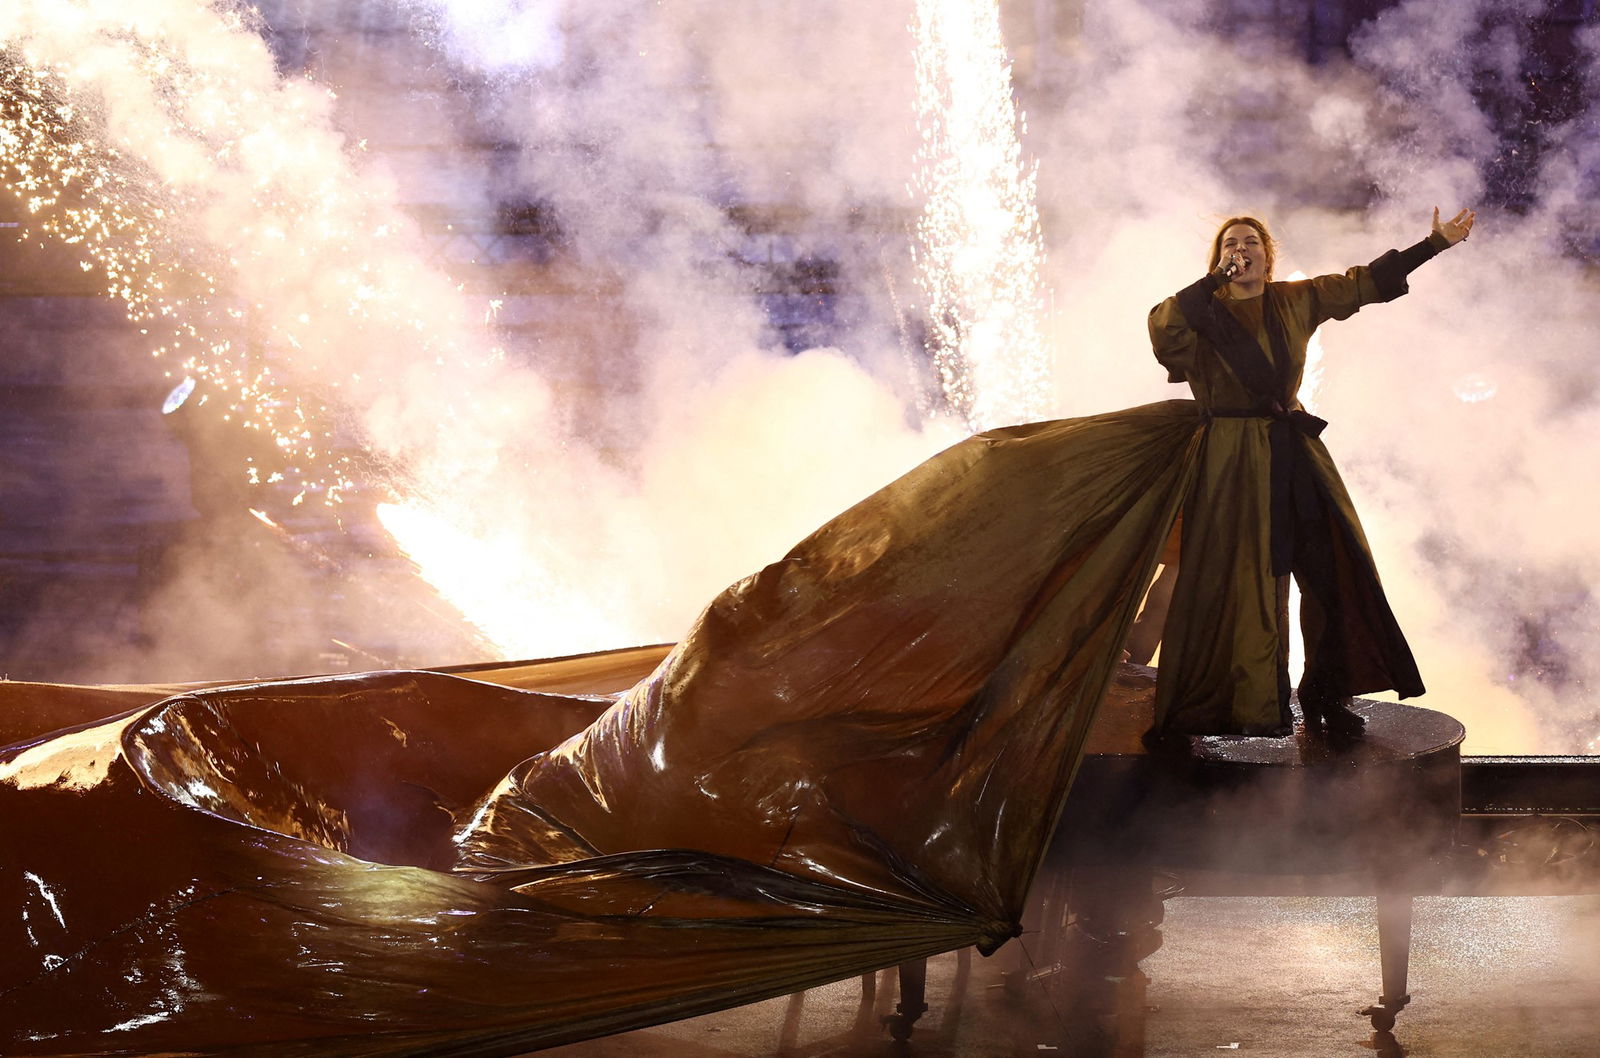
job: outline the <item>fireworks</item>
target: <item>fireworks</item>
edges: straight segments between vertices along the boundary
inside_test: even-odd
[[[575,622],[583,587],[563,580],[578,548],[541,551],[533,515],[514,534],[488,523],[462,528],[478,501],[522,486],[546,459],[564,458],[534,423],[551,402],[543,380],[509,362],[492,337],[507,301],[473,305],[421,249],[391,181],[337,127],[331,90],[279,69],[264,39],[234,8],[189,1],[18,0],[0,6],[0,180],[27,210],[29,240],[65,245],[126,306],[170,384],[172,414],[207,416],[256,443],[240,445],[240,478],[273,492],[246,505],[282,517],[274,501],[336,504],[358,475],[399,501],[383,521],[443,594],[486,576],[511,585],[511,601],[463,597],[462,606],[508,650],[554,650],[563,636],[618,637],[615,616],[602,609]],[[1023,163],[995,6],[919,5],[916,27],[924,146],[915,183],[927,207],[918,226],[917,262],[936,334],[931,342],[950,402],[974,429],[1040,415],[1048,405],[1046,356],[1039,324],[1041,252],[1032,170]],[[519,637],[540,623],[510,615],[513,604],[554,614],[537,643]]]
[[[432,267],[388,177],[367,167],[363,142],[347,143],[333,121],[333,92],[304,78],[280,73],[264,38],[233,11],[185,0],[141,0],[127,5],[20,0],[0,10],[0,181],[28,211],[28,240],[64,246],[124,304],[172,387],[164,410],[206,422],[206,443],[226,434],[214,455],[233,460],[239,479],[264,491],[245,505],[281,534],[281,506],[336,505],[352,486],[358,457],[363,485],[447,511],[462,481],[491,474],[500,449],[482,435],[513,436],[508,420],[540,406],[535,380],[513,379],[489,329],[500,306],[472,309],[455,281]],[[430,568],[436,582],[453,574]]]
[[[267,439],[238,471],[253,483],[288,483],[297,487],[296,502],[313,492],[332,504],[349,482],[345,457],[333,453],[314,407],[289,392],[265,357],[248,355],[242,336],[247,313],[218,278],[230,263],[206,260],[201,249],[180,239],[174,223],[197,205],[192,198],[97,135],[96,115],[74,98],[69,65],[36,63],[14,50],[0,56],[0,176],[32,217],[27,237],[54,240],[78,252],[83,270],[104,276],[106,294],[124,303],[128,316],[151,341],[151,354],[163,361],[163,373],[202,393],[211,413]],[[131,46],[143,59],[147,75],[164,77],[173,94],[186,90],[180,66],[158,46]],[[186,109],[212,125],[221,120],[220,94],[214,90],[191,98]]]
[[[1011,97],[1010,63],[1002,44],[997,4],[947,0],[918,0],[912,28],[916,41],[917,110],[922,139],[913,186],[925,202],[917,226],[916,262],[931,321],[934,362],[947,402],[975,431],[1043,416],[1050,404],[1049,360],[1040,324],[1042,237],[1035,198],[1036,171],[1022,160],[1017,116]]]
[[[196,383],[184,414],[209,414],[250,437],[239,475],[300,502],[336,503],[352,483],[351,450],[364,444],[367,458],[398,476],[412,456],[405,438],[389,428],[397,408],[442,426],[476,411],[470,391],[499,352],[450,279],[423,264],[390,185],[363,172],[359,146],[347,145],[332,123],[333,92],[302,78],[281,76],[263,39],[237,13],[178,0],[142,0],[131,13],[106,4],[27,3],[10,27],[0,15],[0,36],[9,44],[0,65],[0,178],[31,215],[29,237],[66,244],[128,309],[169,379]],[[394,479],[384,484],[406,492],[412,486]]]
[[[469,618],[498,658],[550,656],[583,651],[630,640],[629,616],[607,612],[606,599],[559,580],[582,580],[582,572],[564,567],[556,555],[541,554],[548,546],[519,534],[481,525],[463,527],[463,519],[446,517],[417,500],[404,503],[378,505],[377,514],[384,527],[408,557],[436,588],[441,598]],[[539,603],[552,598],[564,600],[559,608]]]

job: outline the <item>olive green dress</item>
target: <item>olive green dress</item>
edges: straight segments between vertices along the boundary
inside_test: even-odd
[[[1212,275],[1157,305],[1148,318],[1153,350],[1173,381],[1188,381],[1204,424],[1195,473],[1182,508],[1180,570],[1163,632],[1155,725],[1160,734],[1265,733],[1288,724],[1287,633],[1287,573],[1301,581],[1308,665],[1300,693],[1333,698],[1392,689],[1405,698],[1424,692],[1416,664],[1382,591],[1357,514],[1319,432],[1327,424],[1306,412],[1298,399],[1308,341],[1318,326],[1406,293],[1405,274],[1448,244],[1437,235],[1405,251],[1390,251],[1372,264],[1297,282],[1273,282],[1258,297],[1234,300]]]

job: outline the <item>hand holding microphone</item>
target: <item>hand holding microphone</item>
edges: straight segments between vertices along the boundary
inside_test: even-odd
[[[1224,279],[1231,280],[1248,271],[1250,264],[1249,260],[1239,251],[1235,251],[1223,258],[1219,263],[1218,272]]]

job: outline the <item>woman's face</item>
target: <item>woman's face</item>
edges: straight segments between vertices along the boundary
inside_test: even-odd
[[[1220,248],[1222,261],[1226,261],[1236,252],[1242,254],[1247,264],[1234,278],[1239,279],[1259,279],[1265,276],[1268,266],[1266,248],[1259,232],[1251,225],[1239,223],[1230,226],[1223,232]]]

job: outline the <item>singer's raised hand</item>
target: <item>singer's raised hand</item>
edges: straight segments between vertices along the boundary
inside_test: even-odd
[[[1475,212],[1469,209],[1462,209],[1455,217],[1448,221],[1441,221],[1439,207],[1433,207],[1432,231],[1443,236],[1451,246],[1461,242],[1470,234],[1475,218]]]

